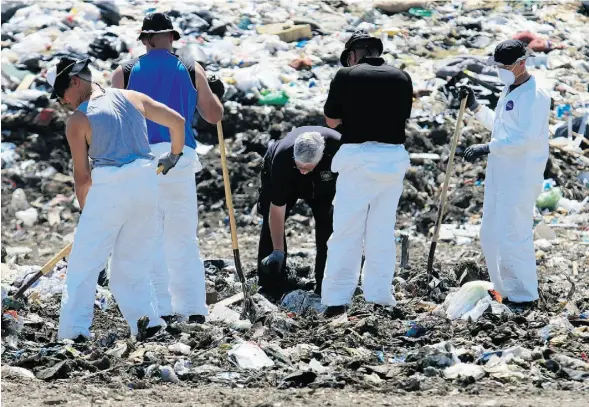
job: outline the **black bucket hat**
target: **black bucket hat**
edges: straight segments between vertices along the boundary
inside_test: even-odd
[[[494,51],[494,54],[487,59],[487,64],[496,66],[501,65],[509,66],[527,58],[535,56],[530,48],[527,47],[526,43],[520,40],[511,39],[502,42],[497,45]]]
[[[81,60],[77,60],[66,57],[60,59],[58,64],[47,71],[46,80],[53,89],[50,99],[55,99],[58,97],[62,98],[70,83],[70,81],[73,76],[77,76],[88,67],[90,61],[89,59]],[[92,78],[82,78],[88,80]]]
[[[141,40],[144,35],[161,33],[170,32],[174,32],[174,41],[176,41],[180,38],[180,34],[178,30],[174,28],[170,17],[165,13],[157,12],[149,14],[144,18],[143,23],[140,34],[137,40]]]
[[[348,56],[351,51],[355,49],[364,47],[373,48],[377,48],[379,55],[383,53],[383,45],[382,41],[378,38],[370,36],[365,30],[356,30],[352,35],[345,45],[345,49],[340,56],[340,62],[344,67],[348,67],[347,62]]]

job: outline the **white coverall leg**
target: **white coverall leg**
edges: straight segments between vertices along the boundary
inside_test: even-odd
[[[140,159],[121,167],[100,167],[92,170],[92,183],[74,239],[62,301],[58,334],[59,339],[74,338],[81,335],[89,338],[98,275],[107,262],[108,256],[112,251],[110,287],[122,313],[129,324],[133,335],[137,334],[137,320],[144,316],[150,317],[150,326],[167,326],[157,315],[157,303],[150,281],[146,274],[152,267],[152,254],[155,242],[156,213],[158,193],[154,162]]]
[[[492,133],[485,182],[485,193],[481,234],[481,244],[486,260],[491,281],[501,295],[515,302],[533,301],[539,298],[535,256],[533,242],[533,212],[536,199],[540,193],[548,155],[548,119],[550,107],[550,98],[544,90],[538,88],[533,77],[509,93],[504,90],[498,102],[495,112],[483,106],[476,116]]]
[[[328,242],[328,256],[322,290],[322,304],[330,306],[344,305],[350,303],[359,279],[363,241],[365,254],[364,277],[363,285],[365,300],[384,305],[396,305],[391,288],[395,267],[395,242],[394,231],[397,205],[402,192],[404,175],[409,165],[409,156],[402,145],[391,145],[373,142],[361,144],[347,144],[342,146],[335,156],[332,163],[332,171],[339,173],[336,187],[333,232]]]
[[[200,253],[197,235],[198,223],[198,209],[195,174],[202,169],[195,150],[185,146],[183,155],[176,166],[166,174],[158,177],[159,188],[158,219],[160,223],[158,227],[159,233],[155,252],[155,266],[152,270],[151,274],[158,301],[160,316],[176,314],[185,316],[196,315],[208,315],[208,308],[206,304],[206,293],[204,265]],[[170,150],[170,143],[159,143],[151,146],[153,152],[157,157]]]

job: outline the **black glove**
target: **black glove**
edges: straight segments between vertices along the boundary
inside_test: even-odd
[[[278,250],[274,250],[272,253],[261,261],[262,266],[269,270],[274,270],[280,272],[282,268],[285,256],[285,252]]]
[[[173,152],[167,152],[163,154],[159,157],[158,163],[158,167],[162,166],[164,167],[162,172],[164,176],[165,175],[167,174],[169,170],[175,166],[180,158],[183,154],[183,152],[177,155],[172,153]]]
[[[223,83],[215,74],[211,74],[207,76],[209,86],[214,94],[220,99],[218,100],[222,100],[223,94],[224,96],[225,88]]]
[[[474,162],[476,158],[484,156],[490,154],[490,149],[488,144],[477,144],[469,147],[465,150],[464,155],[464,159],[469,162]]]
[[[461,101],[467,96],[467,100],[466,105],[469,110],[474,111],[479,105],[479,104],[476,99],[474,92],[469,86],[464,85],[459,88],[459,97]]]

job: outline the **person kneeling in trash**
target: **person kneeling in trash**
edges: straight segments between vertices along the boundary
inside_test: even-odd
[[[331,162],[340,145],[340,133],[329,128],[317,126],[303,126],[293,130],[282,139],[270,145],[265,155],[261,177],[261,185],[257,211],[263,216],[263,223],[259,241],[258,264],[258,277],[262,292],[275,299],[279,299],[285,293],[287,277],[286,267],[287,247],[285,235],[285,222],[298,199],[303,199],[311,208],[315,222],[316,256],[315,267],[316,293],[320,295],[327,254],[327,241],[333,230],[333,209],[332,202],[334,198],[337,174],[331,172]]]
[[[66,122],[66,135],[73,158],[75,190],[82,213],[74,238],[62,300],[58,335],[58,339],[81,339],[89,337],[98,275],[105,265],[108,257],[112,253],[110,287],[121,311],[134,335],[150,336],[166,325],[157,315],[157,300],[147,271],[152,267],[153,258],[151,254],[155,248],[156,221],[158,189],[155,161],[148,142],[146,118],[169,128],[172,140],[171,150],[161,155],[157,165],[163,167],[163,177],[175,166],[181,156],[184,142],[184,119],[173,110],[143,94],[128,90],[105,89],[94,83],[88,66],[89,60],[77,61],[63,57],[59,63],[48,71],[47,79],[53,90],[51,97],[76,110]],[[142,332],[138,332],[137,325],[142,325]]]
[[[534,55],[522,41],[508,40],[497,45],[488,63],[497,67],[499,77],[505,86],[494,111],[478,103],[472,89],[466,86],[460,89],[461,99],[467,96],[467,106],[492,134],[490,143],[469,146],[464,153],[465,160],[472,162],[478,157],[489,155],[486,171],[482,224],[480,234],[481,245],[486,261],[491,282],[500,295],[512,302],[530,304],[539,298],[533,238],[533,213],[536,200],[541,192],[549,151],[549,117],[551,100],[548,94],[526,70],[526,59]]]

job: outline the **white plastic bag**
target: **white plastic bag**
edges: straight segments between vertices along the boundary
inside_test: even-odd
[[[489,297],[488,290],[493,290],[493,284],[486,281],[473,281],[465,284],[455,293],[449,295],[444,302],[443,307],[446,311],[447,318],[454,320],[461,317],[475,308],[478,302],[486,297]],[[485,308],[481,311],[479,310],[481,315],[491,302],[488,302]],[[480,307],[484,307],[482,303]]]
[[[255,344],[248,342],[242,341],[232,347],[232,349],[228,352],[229,357],[233,359],[238,366],[245,369],[252,369],[257,370],[266,367],[274,366],[274,362],[266,355],[264,351]]]

